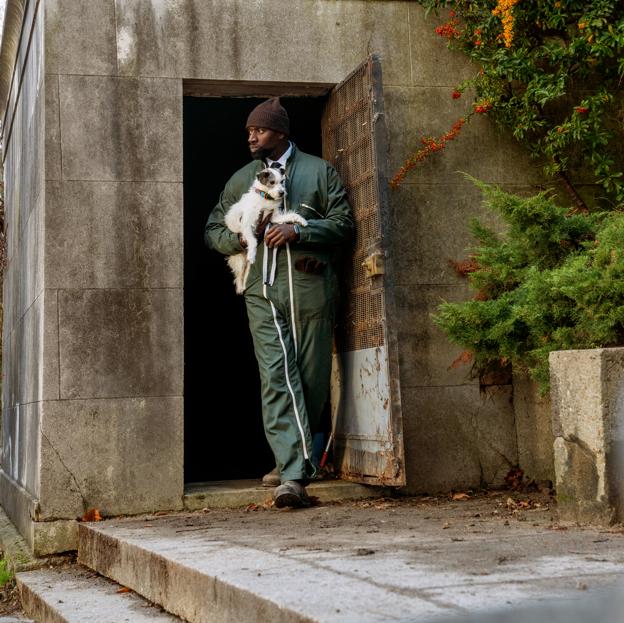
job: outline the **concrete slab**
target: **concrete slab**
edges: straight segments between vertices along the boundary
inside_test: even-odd
[[[25,612],[39,623],[82,623],[86,621],[96,620],[100,623],[173,623],[180,620],[115,583],[100,577],[92,571],[79,567],[59,569],[45,569],[17,574],[16,579]]]
[[[403,430],[406,445],[419,450],[406,457],[406,469],[408,476],[407,490],[413,494],[445,492],[458,489],[477,488],[485,483],[489,486],[499,486],[504,484],[504,477],[517,462],[517,452],[511,394],[511,386],[494,386],[482,395],[477,385],[466,385],[442,387],[411,387],[402,384]]]
[[[182,185],[178,183],[90,182],[65,182],[46,183],[46,288],[181,288],[183,284],[182,211],[165,207],[182,205]]]
[[[45,17],[46,27],[45,68],[47,74],[62,73],[97,75],[113,75],[117,68],[116,50],[115,11],[114,2],[109,0],[95,3],[76,3],[71,0],[53,0],[45,3]]]
[[[185,509],[192,511],[201,510],[205,508],[228,508],[245,507],[251,504],[261,505],[270,504],[273,488],[262,487],[259,480],[233,480],[231,481],[217,481],[187,485],[185,489],[184,502]],[[381,497],[388,494],[388,490],[381,487],[372,487],[355,483],[338,480],[329,480],[313,483],[308,486],[308,493],[323,503],[339,501],[358,500]]]
[[[121,181],[155,181],[182,182],[182,81],[167,79],[133,79],[99,76],[61,75],[59,79],[59,95],[62,160],[62,175],[64,180]]]
[[[117,50],[119,75],[162,76],[222,80],[318,82],[339,82],[373,50],[384,56],[384,79],[391,84],[406,83],[410,81],[410,61],[408,13],[406,2],[344,0],[340,2],[317,0],[298,2],[232,0],[225,5],[219,0],[173,0],[166,2],[131,2],[116,0]],[[272,45],[272,54],[280,63],[266,63],[265,32],[269,31],[296,33],[296,55],[287,39],[277,37]],[[74,31],[54,33],[62,40]]]
[[[182,462],[182,399],[174,396],[164,397],[49,401],[44,404],[42,427],[42,464],[46,466],[41,473],[41,496],[35,518],[41,522],[63,517],[74,519],[82,516],[88,508],[97,508],[105,517],[125,513],[134,514],[164,510],[182,510],[183,477]],[[158,474],[160,478],[148,478],[145,474]]]
[[[183,395],[183,297],[181,289],[120,289],[64,290],[59,293],[59,347],[61,390],[61,399],[137,398],[158,397],[174,397]],[[136,437],[136,445],[145,445],[145,450],[155,451],[140,437]],[[108,429],[105,434],[112,435]]]
[[[362,623],[388,621],[431,621],[469,613],[511,608],[564,598],[569,604],[584,603],[589,594],[614,585],[623,574],[624,536],[621,531],[602,531],[554,525],[548,498],[507,500],[508,493],[456,502],[443,498],[390,499],[315,507],[302,511],[256,510],[251,512],[215,510],[204,513],[127,519],[80,526],[79,561],[127,586],[191,622],[208,621],[357,621]]]

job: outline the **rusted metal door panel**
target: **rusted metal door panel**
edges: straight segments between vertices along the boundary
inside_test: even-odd
[[[345,262],[332,382],[332,401],[335,414],[335,461],[343,478],[371,484],[390,485],[405,485],[404,457],[398,363],[398,350],[394,320],[392,290],[392,267],[384,247],[387,213],[386,136],[380,61],[376,56],[371,56],[331,92],[322,120],[324,158],[336,167],[348,192],[356,223],[356,238],[352,256]]]

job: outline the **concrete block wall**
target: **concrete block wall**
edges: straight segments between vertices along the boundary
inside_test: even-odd
[[[465,109],[450,97],[452,89],[471,69],[433,33],[436,22],[414,3],[401,1],[265,0],[48,0],[37,5],[38,38],[24,70],[38,77],[37,106],[11,105],[39,112],[37,160],[26,156],[26,141],[7,143],[5,164],[15,193],[26,192],[26,172],[15,167],[28,165],[39,193],[27,201],[40,206],[23,225],[29,242],[13,237],[4,299],[33,314],[24,320],[37,327],[38,340],[29,352],[17,327],[18,309],[5,323],[5,347],[14,349],[4,382],[8,393],[20,387],[13,366],[37,375],[37,391],[28,421],[37,429],[29,438],[39,445],[26,455],[32,486],[27,498],[38,501],[30,514],[40,535],[31,539],[40,552],[75,545],[75,519],[92,505],[109,514],[181,508],[183,486],[182,103],[183,80],[338,83],[372,51],[382,56],[391,172],[418,146],[421,134],[441,135]],[[484,119],[475,119],[447,151],[419,168],[391,198],[393,228],[389,250],[399,276],[395,302],[401,328],[399,340],[408,490],[435,491],[499,481],[518,458],[510,386],[496,388],[484,397],[463,370],[447,369],[457,353],[428,319],[440,300],[465,298],[466,286],[447,265],[448,259],[463,257],[469,215],[480,213],[478,192],[455,172],[461,169],[487,180],[520,187],[535,176],[524,157]],[[5,395],[5,442],[17,440],[17,401]],[[25,199],[7,195],[10,223],[17,224]],[[19,254],[41,271],[10,269]],[[18,303],[22,276],[34,275],[22,303]],[[267,37],[268,32],[295,33],[294,37]]]
[[[555,438],[553,433],[552,406],[549,394],[542,396],[536,383],[532,381],[526,372],[513,371],[513,399],[518,445],[518,461],[524,472],[525,478],[539,481],[548,481],[555,482],[554,461],[554,453],[553,446]]]
[[[495,386],[481,394],[477,381],[469,379],[469,366],[449,367],[460,353],[432,323],[431,315],[442,301],[464,300],[470,296],[465,280],[455,273],[448,261],[466,258],[466,247],[473,243],[468,232],[469,218],[477,216],[484,222],[497,227],[493,215],[482,208],[480,193],[460,172],[522,192],[530,190],[530,183],[540,177],[521,149],[483,117],[474,116],[448,148],[413,169],[398,189],[390,192],[393,228],[391,247],[398,272],[396,293],[399,331],[401,382],[408,491],[429,492],[500,483],[512,465],[518,463],[518,448],[511,385]],[[396,172],[407,157],[419,149],[421,136],[440,136],[471,109],[468,97],[454,100],[451,93],[460,82],[479,69],[470,65],[462,55],[449,52],[445,41],[433,31],[443,18],[424,15],[424,9],[415,3],[405,3],[405,33],[394,44],[411,52],[399,81],[386,75],[384,88],[388,130],[390,171]]]
[[[90,506],[109,516],[181,508],[183,489],[183,368],[182,127],[182,81],[149,76],[124,76],[119,70],[115,1],[52,0],[45,3],[46,147],[46,274],[45,287],[55,307],[51,330],[57,346],[56,376],[42,414],[43,464],[39,521],[78,517]],[[119,14],[130,3],[119,2]]]
[[[22,37],[16,50],[15,67],[11,77],[8,105],[3,122],[3,136],[6,222],[7,226],[7,262],[3,287],[2,416],[2,450],[0,464],[0,501],[21,531],[32,539],[31,516],[35,513],[40,490],[40,426],[42,406],[46,391],[47,371],[46,363],[50,354],[46,342],[49,329],[47,319],[51,303],[44,290],[44,210],[45,200],[43,166],[45,152],[44,133],[44,27],[43,12],[33,1],[26,5],[23,17]]]

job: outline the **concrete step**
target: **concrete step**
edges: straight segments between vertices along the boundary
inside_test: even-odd
[[[192,623],[330,622],[334,623],[439,622],[463,613],[528,605],[545,600],[559,599],[582,603],[592,594],[618,583],[624,570],[624,534],[593,529],[553,526],[550,509],[541,505],[515,518],[512,510],[504,511],[504,497],[484,497],[460,502],[427,498],[420,500],[378,500],[337,505],[318,506],[299,511],[256,508],[129,518],[79,525],[79,561]]]
[[[275,550],[272,543],[268,552],[253,545],[253,525],[249,529],[250,542],[227,536],[227,519],[221,526],[205,520],[211,515],[188,514],[165,517],[124,519],[79,525],[79,562],[124,585],[191,623],[267,623],[355,622],[380,623],[390,620],[411,621],[413,616],[440,614],[441,608],[414,595],[402,595],[309,560],[296,558]],[[267,511],[264,515],[287,513],[294,515],[296,511]],[[356,548],[354,556],[366,556],[369,552]]]
[[[184,524],[174,524],[169,534],[163,533],[159,519],[157,536],[152,540],[146,527],[137,530],[116,522],[94,525],[81,525],[79,531],[79,558],[82,563],[103,574],[120,582],[192,623],[204,623],[208,621],[231,622],[267,622],[278,623],[311,621],[308,617],[297,615],[295,604],[278,599],[275,594],[263,595],[262,573],[271,573],[271,566],[275,566],[276,560],[269,561],[242,548],[227,547],[224,543],[190,533],[178,533],[178,529],[184,530]],[[284,591],[279,584],[273,587],[279,593]]]
[[[273,489],[261,486],[260,480],[230,480],[189,484],[186,488],[184,498],[185,508],[190,511],[201,510],[205,508],[230,508],[243,507],[253,504],[260,505],[270,503]],[[341,480],[326,480],[311,483],[307,488],[308,494],[317,498],[322,503],[383,497],[389,495],[389,489],[381,487],[369,486]]]
[[[68,568],[51,568],[19,573],[16,577],[24,611],[38,623],[83,623],[87,621],[102,623],[175,623],[181,620],[137,595],[83,567],[75,565]]]

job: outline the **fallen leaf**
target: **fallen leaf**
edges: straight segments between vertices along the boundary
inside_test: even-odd
[[[449,265],[456,271],[459,276],[465,277],[471,273],[477,271],[479,267],[476,260],[474,256],[470,256],[464,260],[458,261],[451,259],[448,260]]]
[[[510,470],[504,479],[508,487],[513,490],[517,489],[521,487],[524,475],[524,472],[521,468],[517,467]]]
[[[473,359],[473,354],[469,351],[465,350],[454,360],[453,360],[448,368],[448,370],[459,368],[462,365],[469,363]]]
[[[470,499],[470,495],[464,492],[460,492],[452,495],[452,500],[457,501],[467,500]]]
[[[87,510],[85,514],[82,516],[81,521],[86,522],[92,522],[101,521],[102,517],[98,509],[94,508],[90,508],[92,509]]]

